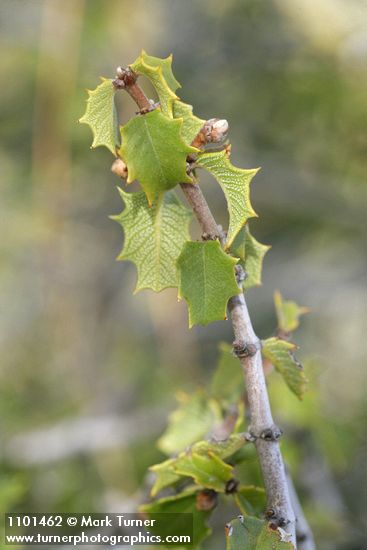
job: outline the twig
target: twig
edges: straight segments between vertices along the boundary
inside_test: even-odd
[[[280,450],[278,440],[282,432],[275,425],[272,417],[263,368],[260,341],[254,332],[243,292],[242,293],[231,298],[228,303],[235,337],[234,350],[242,365],[245,377],[251,418],[250,437],[255,444],[258,454],[266,491],[268,504],[267,515],[269,522],[284,529],[288,535],[288,539],[296,549],[295,517],[289,493],[284,464]],[[209,206],[198,185],[181,183],[181,187],[196,216],[206,238],[218,238],[222,241],[223,235],[212,214]],[[136,102],[143,112],[151,109],[151,102],[145,96],[146,102],[142,101],[142,93],[135,94],[139,87],[134,80],[132,89],[125,80],[121,88],[125,89]],[[123,72],[119,71],[118,76],[119,81],[123,80]]]
[[[279,526],[283,527],[290,536],[290,540],[295,544],[295,518],[289,494],[283,461],[278,442],[281,432],[275,425],[272,417],[262,364],[261,348],[259,339],[255,335],[243,292],[241,294],[230,299],[228,305],[231,316],[235,338],[234,351],[239,358],[244,369],[251,420],[250,432],[257,449],[267,495],[268,509],[267,515],[269,520]],[[197,217],[203,232],[220,234],[218,227],[215,231],[211,220],[207,213],[210,209],[198,185],[180,184],[190,203],[206,205]],[[186,194],[187,186],[190,186],[190,193]],[[208,219],[208,225],[204,222]]]

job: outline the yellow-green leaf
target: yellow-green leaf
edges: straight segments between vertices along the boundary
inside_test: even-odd
[[[233,455],[246,444],[246,437],[244,433],[231,434],[229,438],[223,441],[209,441],[205,440],[197,442],[185,451],[180,453],[176,458],[172,458],[151,467],[150,470],[155,473],[156,479],[151,492],[154,497],[159,491],[168,486],[174,485],[183,477],[192,477],[198,485],[213,489],[223,493],[225,489],[225,484],[232,476],[232,467],[228,467],[223,461]]]
[[[300,316],[304,314],[309,312],[309,308],[300,306],[294,301],[289,301],[283,300],[283,298],[279,291],[274,291],[274,301],[278,323],[278,329],[286,333],[289,333],[295,330],[299,327],[299,320]]]
[[[102,83],[94,90],[88,90],[89,96],[87,100],[87,105],[85,114],[79,120],[80,123],[88,124],[92,130],[93,136],[92,149],[102,145],[108,148],[116,157],[116,149],[119,144],[119,137],[117,115],[114,100],[115,90],[110,79],[102,79]]]
[[[227,541],[226,550],[293,550],[294,548],[291,542],[287,542],[283,540],[286,536],[286,533],[278,528],[272,528],[267,521],[258,519],[250,516],[242,516],[226,524],[226,537]]]
[[[254,286],[260,286],[262,282],[262,269],[264,256],[271,247],[263,244],[258,241],[251,235],[248,224],[246,224],[237,235],[230,248],[231,252],[237,257],[239,258],[239,263],[243,268],[247,275],[243,285],[246,290]]]
[[[298,347],[294,344],[276,337],[273,337],[263,341],[262,353],[273,365],[277,371],[281,374],[291,391],[301,400],[306,390],[307,382],[302,365],[295,359],[294,352]]]
[[[181,131],[181,134],[185,142],[190,145],[200,130],[204,126],[205,121],[193,115],[193,109],[191,105],[184,103],[180,101],[175,101],[173,105],[173,112],[174,118],[183,118],[183,123]]]
[[[157,445],[160,450],[168,455],[182,451],[192,444],[200,439],[211,431],[215,423],[221,420],[219,410],[215,407],[215,403],[206,396],[201,390],[190,396],[184,393],[178,394],[179,406],[170,416],[169,420],[169,424],[165,432],[159,439]]]
[[[178,82],[173,73],[172,68],[173,55],[171,54],[165,58],[160,58],[153,56],[149,55],[142,49],[141,56],[142,60],[148,65],[152,67],[161,67],[163,75],[168,85],[173,92],[176,92],[177,89],[182,87],[179,82]]]
[[[163,489],[170,486],[174,485],[180,480],[182,476],[176,473],[174,469],[174,466],[176,459],[168,459],[161,463],[154,465],[149,468],[155,475],[155,480],[153,485],[151,489],[151,496],[154,497]]]
[[[179,98],[175,93],[175,90],[179,85],[173,75],[171,68],[172,57],[170,56],[166,59],[161,59],[149,56],[143,51],[142,53],[130,67],[134,72],[145,76],[150,80],[157,92],[159,99],[162,112],[169,117],[173,117],[173,102]]]
[[[147,288],[158,292],[165,288],[177,286],[177,273],[176,262],[184,244],[189,237],[189,225],[191,214],[187,208],[182,204],[173,192],[168,192],[153,206],[149,206],[144,192],[132,193],[127,193],[119,189],[120,194],[125,204],[125,208],[120,215],[110,217],[122,226],[125,236],[123,248],[117,260],[130,260],[136,265],[138,276],[135,292]]]
[[[197,485],[207,488],[215,490],[218,492],[224,492],[226,483],[233,477],[233,467],[227,464],[219,457],[215,454],[210,452],[206,454],[199,454],[192,451],[183,456],[175,463],[174,470],[180,475],[192,477]]]
[[[242,227],[246,224],[247,220],[252,217],[258,217],[252,206],[250,200],[250,182],[259,169],[244,170],[233,166],[229,160],[227,152],[224,150],[217,152],[205,153],[198,155],[197,161],[197,165],[207,170],[215,177],[222,189],[226,197],[229,214],[229,227],[227,236],[226,247],[229,248]]]
[[[186,172],[186,156],[198,150],[185,144],[181,136],[182,119],[170,119],[162,114],[159,109],[145,114],[134,118],[121,128],[122,143],[120,153],[128,168],[128,183],[138,179],[146,194],[150,204],[165,191],[170,189],[180,182],[193,182]]]
[[[230,297],[239,294],[240,290],[237,284],[234,271],[234,267],[237,262],[235,258],[229,256],[222,249],[218,241],[208,241],[204,242],[186,242],[177,262],[179,278],[179,298],[185,298],[189,306],[189,326],[191,327],[195,324],[201,324],[205,325],[213,321],[226,319],[226,306]]]

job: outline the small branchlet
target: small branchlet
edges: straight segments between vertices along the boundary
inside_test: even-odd
[[[138,86],[137,81],[138,75],[129,67],[127,68],[117,67],[116,72],[116,78],[112,82],[113,86],[118,90],[122,89],[123,90],[127,91],[132,98],[136,103],[140,109],[139,113],[144,114],[151,111],[155,109],[154,103],[151,102],[147,97],[140,86]]]
[[[116,70],[116,76],[112,83],[116,89],[124,89],[129,87],[136,83],[137,79],[137,74],[129,68],[123,68],[119,66]]]

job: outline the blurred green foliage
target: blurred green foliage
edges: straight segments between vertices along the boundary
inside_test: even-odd
[[[1,0],[0,9],[2,55],[0,65],[7,84],[1,87],[0,116],[1,152],[0,349],[1,510],[30,511],[132,510],[147,498],[150,481],[146,468],[164,458],[154,443],[163,430],[176,391],[192,391],[199,385],[206,386],[217,361],[219,340],[232,341],[231,329],[225,322],[188,331],[185,304],[177,304],[174,290],[156,296],[147,291],[131,297],[135,279],[134,266],[114,262],[120,248],[120,229],[107,218],[120,210],[115,177],[110,172],[111,154],[101,149],[89,151],[90,130],[75,123],[85,109],[86,89],[95,86],[97,75],[114,76],[115,66],[128,64],[143,48],[161,57],[173,52],[175,74],[185,85],[182,99],[195,106],[195,112],[203,118],[217,117],[229,119],[234,164],[247,167],[262,166],[252,185],[252,202],[260,217],[251,227],[256,238],[273,246],[264,263],[264,287],[249,291],[250,308],[260,337],[270,336],[276,323],[271,299],[274,288],[312,309],[297,339],[311,385],[303,403],[299,403],[275,372],[268,381],[276,419],[286,432],[282,446],[321,549],[358,550],[365,547],[367,494],[366,439],[366,296],[365,182],[367,165],[366,100],[367,7],[359,1],[253,0],[204,1],[154,0],[52,0]],[[220,189],[208,178],[202,185],[220,223],[228,223]],[[223,548],[223,521],[233,518],[233,510],[218,507],[211,522],[217,529],[217,548]],[[250,450],[241,482],[255,479],[261,484],[255,455]],[[131,101],[120,104],[123,123],[136,111]]]

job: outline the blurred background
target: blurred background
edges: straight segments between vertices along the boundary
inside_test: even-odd
[[[115,186],[120,183],[110,171],[112,155],[105,149],[90,150],[91,136],[88,126],[76,124],[85,109],[86,89],[96,87],[99,76],[114,77],[116,66],[133,62],[143,48],[156,57],[174,53],[174,73],[183,86],[179,93],[201,118],[224,117],[230,122],[233,162],[244,168],[263,167],[252,184],[252,202],[260,217],[252,223],[252,231],[259,240],[273,247],[265,259],[263,288],[249,290],[248,301],[256,330],[262,338],[274,333],[273,289],[311,309],[295,338],[310,381],[310,392],[301,405],[275,375],[268,381],[276,419],[289,435],[282,443],[320,549],[366,549],[367,525],[367,373],[366,217],[367,195],[367,2],[363,0],[118,0],[0,0],[2,82],[0,108],[1,151],[0,252],[0,475],[0,507],[2,511],[133,511],[146,497],[146,467],[164,458],[154,443],[166,425],[168,413],[175,407],[175,393],[206,386],[218,359],[218,341],[232,342],[231,326],[227,321],[188,330],[186,304],[177,302],[174,289],[156,295],[147,290],[133,296],[135,269],[132,264],[114,262],[122,244],[122,231],[108,216],[123,209]],[[220,187],[208,177],[202,187],[220,223],[228,223]],[[120,94],[120,118],[124,123],[136,109],[129,98]],[[222,539],[207,544],[206,548],[223,548]]]

